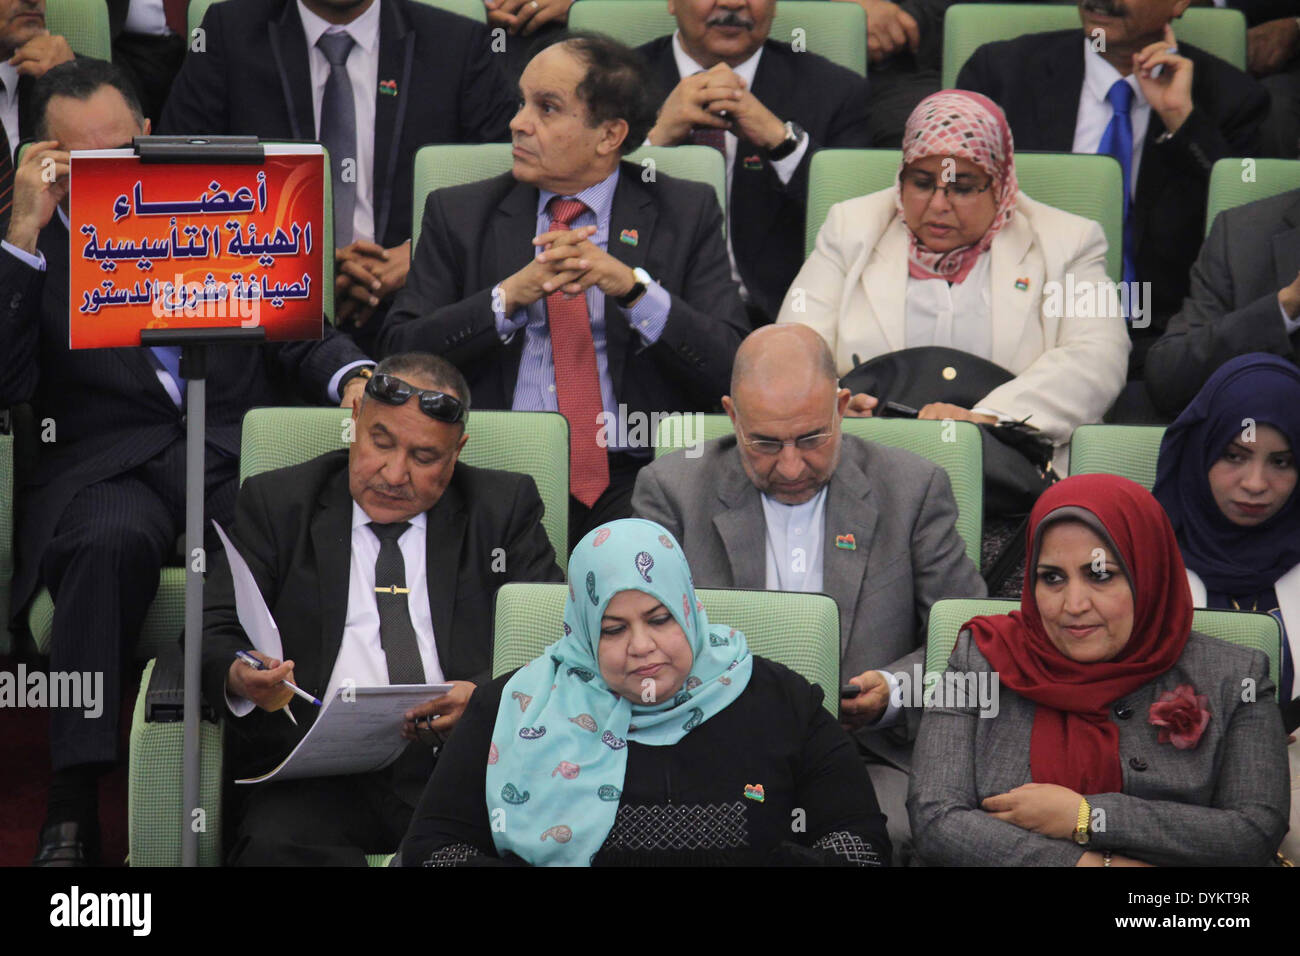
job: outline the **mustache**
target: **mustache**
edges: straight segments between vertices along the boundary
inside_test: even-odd
[[[754,25],[753,20],[737,11],[727,10],[711,15],[706,22],[706,26],[735,27],[745,29],[752,29]]]
[[[410,488],[402,487],[394,487],[382,482],[372,482],[369,487],[372,490],[388,496],[405,500],[413,500],[413,493]]]
[[[1099,15],[1120,18],[1127,16],[1127,8],[1121,3],[1116,0],[1081,0],[1080,8]]]

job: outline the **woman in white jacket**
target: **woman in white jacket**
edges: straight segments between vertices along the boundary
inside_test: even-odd
[[[1230,359],[1213,374],[1195,398],[1167,430],[1161,446],[1154,494],[1171,519],[1184,559],[1194,606],[1266,612],[1278,619],[1283,631],[1281,672],[1278,676],[1278,697],[1286,730],[1293,733],[1300,722],[1300,683],[1295,676],[1295,664],[1300,661],[1300,496],[1297,492],[1297,445],[1300,441],[1300,369],[1292,362],[1271,354],[1251,353]],[[1300,808],[1293,788],[1291,829],[1282,851],[1294,857],[1300,849]],[[1300,744],[1290,745],[1293,786],[1300,777]]]
[[[786,296],[777,322],[807,324],[828,342],[842,376],[853,368],[855,355],[862,361],[905,348],[938,345],[972,352],[1005,368],[1016,376],[981,399],[972,410],[936,403],[923,407],[920,418],[989,422],[1027,419],[1059,448],[1066,446],[1076,425],[1098,421],[1125,384],[1129,340],[1121,311],[1104,306],[1112,289],[1105,271],[1106,241],[1097,223],[1034,201],[1017,189],[1011,132],[998,105],[970,91],[946,90],[923,99],[909,118],[903,139],[903,159],[896,186],[833,206],[812,252]],[[875,406],[875,397],[855,397],[854,407],[862,413]]]

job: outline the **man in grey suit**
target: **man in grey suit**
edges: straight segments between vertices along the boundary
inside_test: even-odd
[[[1193,398],[1213,372],[1231,357],[1253,352],[1268,352],[1296,361],[1300,353],[1300,188],[1219,213],[1190,273],[1190,293],[1148,354],[1145,373],[1148,392],[1157,409],[1175,417]]]
[[[841,716],[864,752],[896,852],[909,841],[904,801],[919,710],[890,704],[894,674],[922,663],[929,609],[941,597],[983,597],[987,591],[955,528],[956,506],[945,470],[910,452],[842,436],[840,423],[851,393],[838,387],[833,358],[819,334],[801,324],[763,327],[745,339],[735,357],[730,394],[721,399],[737,434],[707,442],[701,450],[668,455],[640,471],[632,500],[634,514],[664,524],[680,541],[698,586],[825,592],[836,600],[841,614],[841,674],[861,692],[841,702]]]

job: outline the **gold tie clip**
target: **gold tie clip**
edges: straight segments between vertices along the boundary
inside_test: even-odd
[[[376,593],[401,594],[410,594],[409,589],[404,587],[399,587],[395,585],[389,585],[391,586],[384,587],[376,586],[374,590]]]

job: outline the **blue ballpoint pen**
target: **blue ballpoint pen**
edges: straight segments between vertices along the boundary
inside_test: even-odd
[[[239,650],[235,652],[237,658],[258,670],[265,670],[269,668],[265,663],[248,652],[243,650]],[[321,701],[304,691],[288,680],[282,680],[282,683],[297,695],[317,706],[321,706]],[[296,720],[287,705],[282,710],[296,727],[298,725]]]

